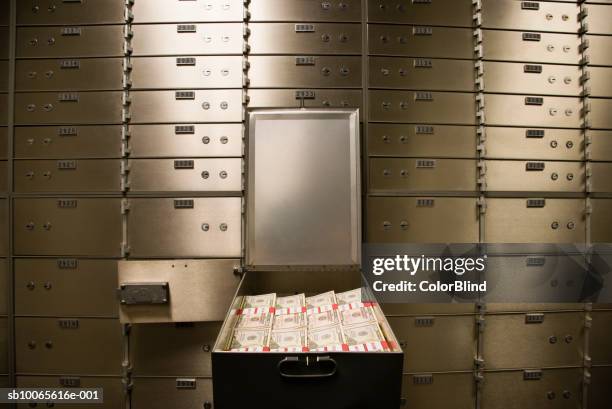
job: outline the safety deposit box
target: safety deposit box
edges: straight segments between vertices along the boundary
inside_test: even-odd
[[[590,343],[589,348],[589,354],[594,365],[612,365],[612,352],[609,346],[612,341],[612,311],[591,311],[592,322],[591,333],[589,339]]]
[[[612,46],[612,36],[587,35],[585,46],[589,46],[585,52],[589,59],[589,63],[593,65],[608,66],[612,66],[612,56],[609,51]]]
[[[585,159],[585,138],[582,130],[533,128],[495,127],[486,127],[481,137],[484,143],[483,156],[488,159],[509,159],[573,161],[580,161]],[[605,137],[600,139],[605,141]]]
[[[612,366],[602,366],[600,367],[593,367],[590,372],[591,376],[591,382],[588,391],[588,409],[606,409],[609,405],[610,390],[609,385],[609,381],[612,376]]]
[[[602,131],[588,130],[586,136],[586,141],[590,146],[590,159],[594,161],[612,161],[612,131]]]
[[[368,21],[374,23],[426,24],[430,24],[439,26],[464,27],[472,27],[473,10],[472,5],[469,1],[448,0],[426,1],[418,1],[406,2],[399,0],[368,0]]]
[[[481,23],[484,28],[511,30],[532,30],[549,32],[578,33],[580,28],[579,18],[580,8],[575,4],[540,1],[534,2],[520,2],[513,0],[481,0]]]
[[[484,172],[486,190],[492,192],[545,192],[550,193],[554,192],[577,193],[585,191],[585,182],[586,178],[585,167],[582,162],[522,161],[486,160],[481,168]]]
[[[242,22],[243,18],[243,2],[239,0],[204,0],[176,1],[170,4],[164,0],[146,0],[144,1],[136,1],[132,4],[133,22],[136,24],[142,23],[205,22]]]
[[[305,0],[251,0],[249,6],[250,20],[254,22],[282,22],[286,21],[311,22],[361,22],[361,4],[360,0],[337,0],[321,2],[322,3]]]
[[[102,3],[90,0],[70,1],[35,0],[31,1],[18,1],[16,10],[17,16],[17,25],[25,25],[29,26],[38,25],[54,25],[87,24],[99,25],[104,24],[121,24],[125,22],[125,2],[121,0],[109,0]]]
[[[569,96],[579,96],[582,91],[582,69],[578,66],[543,64],[532,64],[493,62],[486,61],[482,64],[483,80],[482,87],[486,92],[495,93],[534,94]]]
[[[591,241],[595,243],[612,243],[612,199],[605,199],[595,198],[590,201],[592,211],[591,216]]]
[[[402,390],[402,408],[421,409],[447,409],[451,407],[455,409],[471,409],[475,407],[477,391],[473,371],[467,372],[431,372],[408,374],[403,375]]]
[[[357,89],[345,90],[321,89],[265,89],[250,89],[247,98],[249,108],[298,108],[302,107],[309,108],[357,108],[361,106],[362,102],[362,91]]]

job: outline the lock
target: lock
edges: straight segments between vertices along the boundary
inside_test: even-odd
[[[210,108],[210,103],[208,102],[203,102],[202,104],[202,108],[205,110],[209,110]]]
[[[568,173],[566,177],[568,181],[572,181],[574,178],[574,177],[573,173]]]
[[[204,136],[202,139],[202,143],[205,144],[209,144],[210,140],[211,139],[207,136]]]
[[[227,144],[228,142],[228,137],[226,136],[222,136],[220,139],[221,144]]]
[[[25,228],[30,231],[34,230],[35,224],[32,222],[30,222],[26,224]]]
[[[48,340],[46,341],[45,342],[45,347],[48,349],[52,349],[53,345],[52,341]]]
[[[226,101],[222,101],[224,102],[221,102],[220,107],[222,110],[226,110],[228,107],[228,103]]]
[[[50,290],[52,289],[52,285],[51,282],[45,282],[44,287],[46,290]]]
[[[209,177],[209,173],[208,171],[205,171],[201,172],[201,177],[204,179],[208,179]]]
[[[559,223],[556,221],[555,221],[551,224],[551,228],[555,230],[559,228]]]
[[[45,71],[45,76],[47,79],[51,79],[54,75],[54,71],[50,70],[46,72]]]
[[[35,289],[35,283],[33,281],[29,281],[26,286],[28,289],[29,290],[31,291]]]
[[[332,70],[328,67],[323,67],[321,70],[322,74],[325,76],[329,76],[329,75],[331,71]]]
[[[550,336],[549,339],[549,343],[552,344],[556,344],[558,340],[556,336]]]
[[[551,179],[554,181],[556,181],[558,178],[558,174],[555,172],[554,171],[551,175]]]
[[[225,171],[221,171],[219,174],[220,178],[222,179],[226,179],[228,175],[229,174]]]
[[[220,230],[224,232],[228,230],[228,225],[225,223],[221,223],[219,227]]]
[[[574,145],[572,141],[568,141],[566,142],[566,146],[568,149],[572,149]]]
[[[210,227],[208,223],[202,223],[201,228],[204,232],[205,232],[209,231]]]
[[[403,220],[400,223],[400,229],[405,231],[406,230],[407,230],[409,225],[407,221]]]
[[[567,227],[569,230],[573,230],[575,227],[575,223],[573,222],[568,222]]]
[[[43,226],[44,229],[48,231],[50,231],[52,226],[50,222],[46,222]]]
[[[556,140],[552,140],[550,143],[550,146],[553,148],[557,148],[558,146],[558,142]]]
[[[387,221],[384,221],[383,224],[383,229],[387,231],[391,229],[392,225],[391,222]]]

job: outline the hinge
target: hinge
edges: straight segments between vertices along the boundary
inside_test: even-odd
[[[123,198],[121,202],[121,214],[125,214],[124,215],[128,213],[130,209],[130,203],[129,199]]]

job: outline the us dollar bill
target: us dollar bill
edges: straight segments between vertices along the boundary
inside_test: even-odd
[[[324,311],[324,312],[308,314],[307,316],[308,326],[309,329],[314,329],[341,324],[337,314],[335,310]]]
[[[344,344],[344,339],[341,327],[338,325],[323,328],[315,329],[308,331],[308,346],[310,350],[315,350],[326,347]]]
[[[377,322],[368,323],[349,327],[342,327],[345,340],[349,346],[374,342],[384,342],[385,338]]]
[[[342,325],[347,326],[352,326],[365,323],[372,322],[378,322],[372,307],[361,307],[363,308],[348,309],[339,311],[340,320]]]
[[[299,329],[277,331],[277,330],[271,332],[270,341],[270,349],[271,351],[287,349],[291,350],[300,351],[307,345],[307,332],[306,328],[297,328]]]
[[[276,299],[276,308],[280,309],[293,308],[300,308],[305,306],[305,296],[302,292],[302,294],[290,295],[292,296],[278,297]]]
[[[336,304],[336,299],[334,291],[329,291],[324,293],[309,297],[306,298],[306,308],[312,308]]]
[[[269,344],[269,338],[271,330],[270,328],[263,329],[235,329],[232,334],[227,350],[242,350],[248,348],[252,348],[254,349],[267,347]]]
[[[362,302],[362,292],[361,288],[356,289],[336,294],[336,298],[338,306],[339,305]]]
[[[306,326],[306,315],[303,313],[293,313],[295,314],[278,315],[274,316],[273,326],[273,330],[281,330],[294,329]]]
[[[271,327],[274,316],[273,314],[258,314],[254,315],[240,315],[236,323],[236,328],[266,328]]]
[[[243,309],[252,308],[267,308],[275,306],[276,298],[276,293],[269,293],[271,294],[266,294],[250,296],[245,296],[242,306]]]

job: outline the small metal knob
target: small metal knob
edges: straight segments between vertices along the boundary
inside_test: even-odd
[[[556,173],[552,173],[551,175],[551,179],[554,181],[556,181],[558,178],[558,174]]]
[[[34,229],[35,225],[33,222],[30,222],[26,224],[25,228],[30,231]]]
[[[49,340],[45,341],[45,346],[48,350],[49,349],[53,348],[53,342]]]
[[[210,345],[206,344],[202,346],[202,350],[205,352],[210,352],[211,348]]]
[[[227,136],[222,136],[220,139],[221,144],[227,144],[229,139]]]
[[[209,231],[210,227],[208,223],[202,223],[201,228],[202,230],[206,232]]]
[[[219,172],[219,176],[221,179],[225,179],[229,176],[228,175],[227,171],[223,171]]]
[[[228,230],[228,225],[226,223],[222,223],[219,225],[219,229],[224,232]]]
[[[559,223],[556,221],[554,221],[551,225],[552,229],[556,229],[555,230],[559,228]]]
[[[555,336],[550,336],[549,339],[548,338],[550,344],[556,344],[558,340],[559,339]]]
[[[201,173],[201,177],[204,179],[208,179],[209,177],[210,176],[208,171],[202,171]]]
[[[29,349],[35,349],[36,347],[36,342],[33,340],[32,340],[28,342],[28,345],[27,343]]]
[[[208,136],[204,136],[203,138],[202,136],[202,143],[204,144],[208,144],[210,142],[210,138]]]
[[[556,398],[556,394],[552,391],[548,391],[547,394],[547,398],[550,400],[554,400]]]
[[[52,289],[52,283],[50,282],[45,282],[44,287],[47,291],[48,290]]]
[[[573,336],[571,335],[566,335],[564,339],[567,344],[569,344],[573,342]]]
[[[26,286],[30,291],[31,289],[31,291],[35,289],[35,283],[33,281],[29,281]]]
[[[388,221],[384,221],[383,224],[383,229],[386,230],[390,230],[392,226],[391,222]]]

